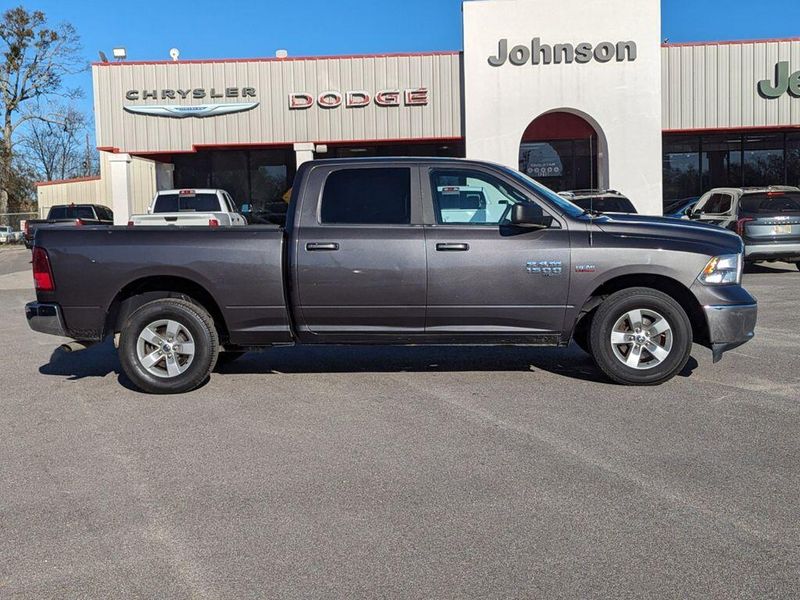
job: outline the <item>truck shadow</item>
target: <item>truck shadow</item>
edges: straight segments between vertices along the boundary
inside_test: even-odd
[[[233,362],[217,367],[216,371],[225,374],[309,374],[313,373],[490,372],[525,372],[546,371],[573,379],[603,383],[611,383],[595,365],[590,357],[573,344],[568,348],[482,347],[444,346],[427,347],[353,346],[306,346],[275,348],[262,352],[250,352]],[[116,372],[120,384],[129,389],[136,389],[122,371],[113,344],[108,340],[79,352],[68,352],[58,349],[53,352],[48,363],[40,367],[40,374],[65,377],[72,381],[90,377],[103,377]],[[688,377],[699,363],[692,357],[679,376]]]

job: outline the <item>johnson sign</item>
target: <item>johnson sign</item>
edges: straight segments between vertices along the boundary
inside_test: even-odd
[[[490,56],[487,62],[494,67],[499,67],[507,63],[517,66],[522,66],[526,64],[539,65],[579,63],[583,64],[594,61],[601,63],[607,63],[613,60],[617,62],[631,62],[637,59],[637,45],[634,41],[606,42],[601,42],[595,45],[588,42],[583,42],[576,44],[569,43],[549,44],[542,44],[540,38],[536,37],[532,39],[530,44],[516,45],[509,49],[509,43],[507,39],[499,39],[496,55]]]
[[[339,107],[350,108],[359,108],[368,106],[372,104],[383,107],[414,106],[423,106],[428,104],[428,88],[422,88],[390,89],[378,91],[373,95],[366,91],[360,90],[347,91],[343,92],[331,90],[315,95],[305,92],[293,92],[288,95],[288,105],[290,110],[302,110],[317,106],[324,109],[334,109]]]

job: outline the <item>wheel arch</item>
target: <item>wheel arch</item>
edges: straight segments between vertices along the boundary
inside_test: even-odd
[[[106,313],[105,334],[113,334],[119,331],[122,324],[131,314],[146,303],[163,298],[179,298],[187,300],[204,308],[211,315],[221,339],[227,339],[228,332],[224,316],[219,305],[211,294],[206,288],[194,281],[183,277],[170,275],[152,275],[139,278],[128,283],[119,291],[111,302]]]
[[[602,283],[591,293],[582,306],[572,332],[572,337],[585,334],[591,321],[592,316],[603,300],[612,294],[625,289],[637,287],[651,288],[662,292],[673,298],[684,308],[691,323],[694,342],[709,346],[709,334],[707,321],[702,306],[690,289],[680,282],[668,276],[656,274],[640,274],[627,274],[614,277]]]

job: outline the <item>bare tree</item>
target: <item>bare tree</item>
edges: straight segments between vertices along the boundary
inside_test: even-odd
[[[40,179],[49,181],[74,177],[91,175],[96,172],[96,151],[86,145],[86,137],[89,133],[89,121],[85,115],[72,107],[52,107],[47,113],[62,115],[60,122],[49,120],[32,120],[19,137],[20,153],[27,164],[32,167]]]
[[[79,37],[73,27],[66,23],[49,28],[43,11],[27,11],[23,6],[4,11],[0,20],[0,51],[2,58],[0,65],[0,124],[2,131],[0,138],[0,214],[9,209],[10,187],[14,157],[15,133],[23,123],[36,120],[63,122],[63,115],[43,113],[34,109],[31,104],[38,105],[38,101],[54,95],[71,95],[75,93],[63,88],[63,76],[84,70],[85,66],[80,59]]]

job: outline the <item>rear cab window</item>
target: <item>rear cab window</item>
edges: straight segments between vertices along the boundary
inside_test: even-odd
[[[220,203],[216,193],[196,193],[188,191],[177,193],[160,193],[156,199],[153,212],[158,213],[189,212],[218,212],[220,209]]]
[[[73,219],[94,220],[95,216],[94,209],[90,206],[84,206],[77,205],[73,206],[55,206],[51,208],[48,214],[48,219],[53,219],[57,220],[62,219]]]
[[[390,225],[409,225],[411,221],[411,169],[406,167],[389,167],[385,168],[345,168],[331,172],[325,181],[319,211],[319,221],[323,224]]]

